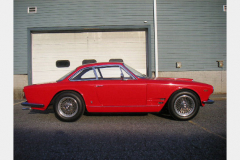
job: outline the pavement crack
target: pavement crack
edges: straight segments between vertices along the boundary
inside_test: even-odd
[[[226,140],[226,138],[218,134],[211,131],[204,127],[203,127],[200,125],[190,120],[188,122],[204,130],[209,133],[219,137],[222,139]]]
[[[13,104],[16,105],[21,103],[26,101],[21,101]]]

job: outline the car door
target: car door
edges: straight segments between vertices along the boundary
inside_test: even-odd
[[[98,77],[98,79],[96,83],[96,89],[99,101],[102,105],[103,106],[120,106],[124,107],[129,106],[145,106],[146,104],[146,83],[133,77],[128,73],[122,67],[118,66],[103,66],[99,67],[96,67],[95,70]]]
[[[73,90],[77,90],[80,94],[81,93],[84,98],[85,104],[87,108],[93,106],[101,106],[101,105],[98,99],[96,91],[96,83],[97,79],[95,74],[94,71],[93,67],[87,67],[89,68],[85,68],[79,71],[72,76],[70,80],[72,82],[71,84],[71,88],[72,86]]]

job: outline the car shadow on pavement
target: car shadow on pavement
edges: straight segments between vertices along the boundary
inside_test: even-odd
[[[27,114],[51,114],[55,112],[52,110],[47,110],[43,111],[37,110],[32,110]]]
[[[169,115],[171,114],[163,113],[151,113],[152,115],[166,119],[175,121],[175,119],[174,119]]]
[[[160,112],[156,113],[158,112],[154,113],[151,113],[152,115],[166,119],[175,121],[174,117],[173,119],[172,117],[167,109],[163,108]]]
[[[170,115],[168,111],[166,110],[162,110],[161,112],[157,113],[144,113],[146,112],[142,113],[123,113],[125,112],[119,113],[90,113],[86,111],[84,112],[84,116],[105,116],[109,117],[114,116],[130,116],[128,117],[135,116],[148,116],[148,114],[151,114],[155,116],[170,120],[174,120]],[[37,110],[29,110],[31,111],[27,114],[54,114],[54,111],[52,106],[49,106],[48,109],[44,110],[45,111]]]
[[[50,107],[49,105],[48,109],[44,110],[45,111],[37,110],[33,110],[35,109],[29,110],[31,111],[27,114],[52,114],[53,113],[54,115],[54,111],[51,105]]]
[[[147,113],[93,113],[85,112],[84,115],[87,116],[146,116],[149,114]]]

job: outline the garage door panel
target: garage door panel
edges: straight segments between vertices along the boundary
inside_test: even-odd
[[[87,34],[73,33],[34,33],[36,34],[32,34],[32,42],[37,45],[62,45],[64,39],[64,44],[75,44],[77,39],[77,43],[86,43],[85,39],[87,38]]]
[[[95,59],[99,62],[108,62],[109,59],[120,58],[124,60],[124,62],[143,73],[146,74],[146,35],[145,31],[128,31],[124,32],[123,31],[119,32],[94,32],[72,33],[50,33],[32,34],[32,84],[41,83],[51,81],[55,81],[62,76],[71,70],[82,64],[83,59]],[[70,66],[66,68],[59,68],[55,65],[57,60],[70,60]]]

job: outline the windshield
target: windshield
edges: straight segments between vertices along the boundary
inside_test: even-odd
[[[76,70],[75,68],[74,70],[73,70],[69,72],[59,79],[56,81],[59,82],[63,80]]]
[[[139,78],[146,78],[147,76],[139,72],[126,64],[124,64],[126,68],[127,68]]]

